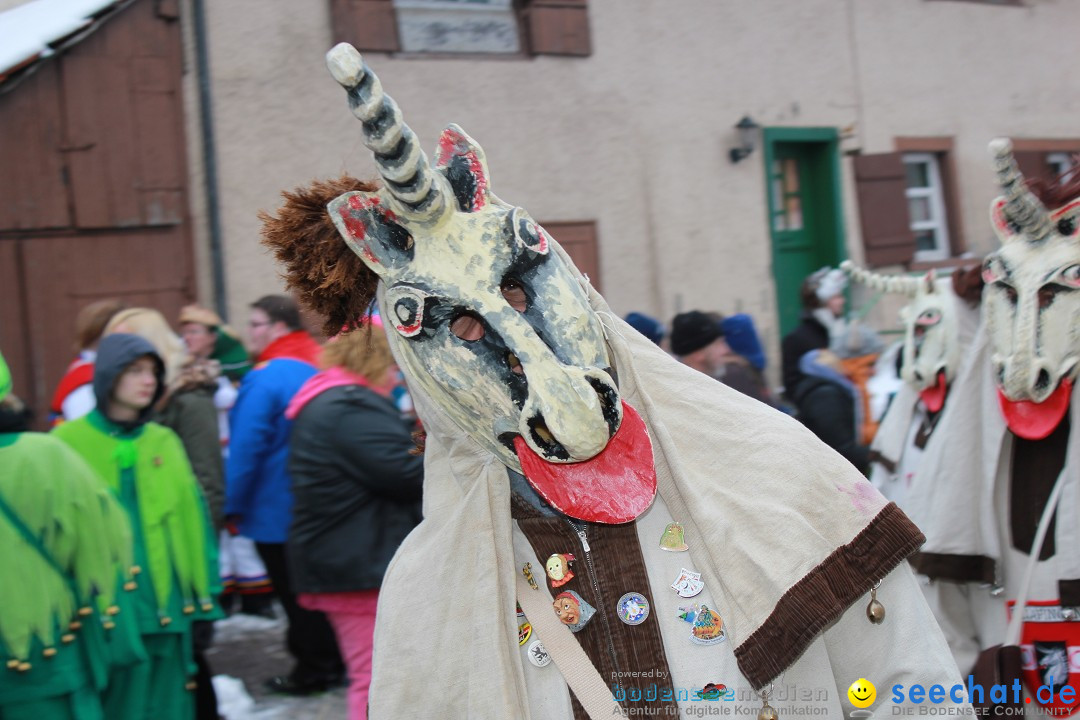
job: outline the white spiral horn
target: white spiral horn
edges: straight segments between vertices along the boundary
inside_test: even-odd
[[[424,152],[420,148],[414,133],[404,122],[400,111],[393,99],[384,93],[379,79],[364,62],[360,53],[348,43],[339,43],[326,54],[326,64],[332,76],[347,91],[350,110],[362,122],[364,143],[374,154],[377,169],[384,181],[385,189],[399,204],[406,218],[421,221],[430,221],[443,216],[448,207],[447,199]]]

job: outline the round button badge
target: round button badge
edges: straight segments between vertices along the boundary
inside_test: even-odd
[[[534,640],[529,646],[527,650],[528,659],[534,666],[542,668],[550,664],[553,660],[540,640]]]
[[[648,601],[641,593],[633,592],[628,592],[619,599],[616,610],[621,621],[629,625],[638,625],[644,622],[648,617],[650,613],[650,606]]]

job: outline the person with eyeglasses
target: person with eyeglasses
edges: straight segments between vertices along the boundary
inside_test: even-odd
[[[300,387],[316,373],[322,348],[303,328],[297,303],[286,295],[268,295],[252,303],[248,326],[248,346],[255,358],[255,366],[242,380],[236,402],[230,413],[230,450],[226,465],[226,526],[229,531],[253,539],[288,618],[286,645],[296,664],[288,674],[271,677],[265,684],[269,690],[296,696],[323,691],[344,681],[344,666],[331,625],[324,614],[299,607],[286,563],[286,544],[292,517],[291,479],[287,469],[292,421],[284,416],[287,406]]]

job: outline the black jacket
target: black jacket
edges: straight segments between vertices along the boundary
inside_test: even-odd
[[[800,360],[808,351],[830,347],[829,330],[808,312],[802,316],[800,324],[782,339],[782,380],[787,397],[797,403],[795,396],[799,382],[804,376],[799,367]]]
[[[294,591],[311,593],[355,591],[379,587],[388,564],[399,545],[421,519],[420,503],[423,473],[423,457],[409,454],[414,445],[408,424],[391,401],[359,385],[332,387],[309,401],[297,415],[292,431],[288,466],[294,499],[293,518],[286,546]]]
[[[800,409],[799,419],[824,442],[837,451],[862,472],[866,474],[869,464],[869,448],[857,442],[857,431],[854,405],[855,399],[851,391],[839,384],[826,378],[804,375],[796,389],[793,399]]]

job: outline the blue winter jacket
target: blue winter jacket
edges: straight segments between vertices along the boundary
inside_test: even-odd
[[[240,515],[239,529],[241,534],[261,543],[285,543],[292,518],[291,478],[286,470],[292,422],[285,418],[285,411],[294,394],[317,370],[313,365],[291,358],[275,358],[257,367],[247,374],[241,384],[236,402],[230,413],[230,432],[229,453],[226,469],[226,494],[225,515]]]

